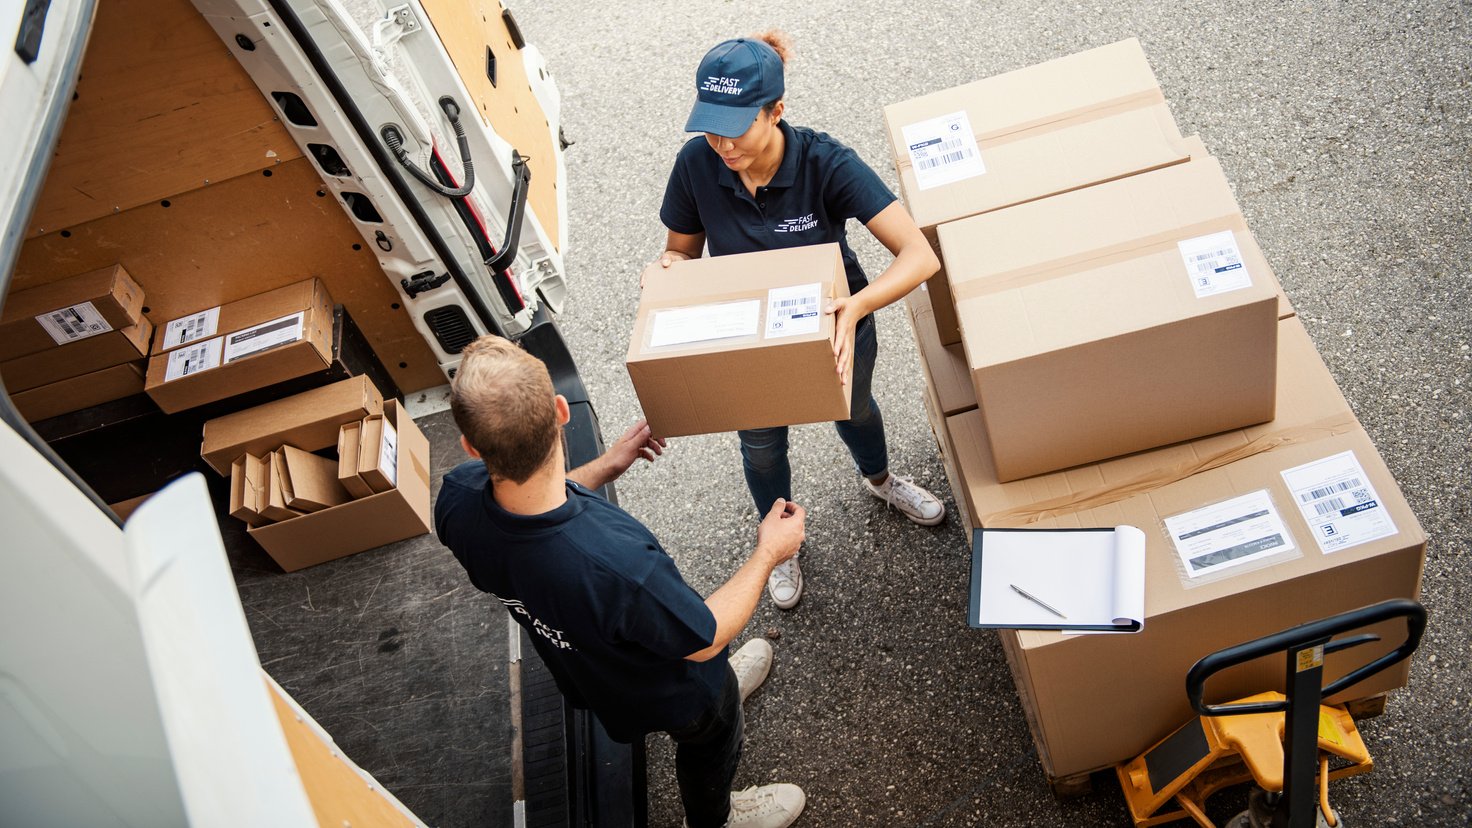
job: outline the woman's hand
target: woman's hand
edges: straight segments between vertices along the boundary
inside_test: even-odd
[[[836,298],[830,301],[824,312],[835,315],[833,349],[837,371],[844,387],[848,387],[852,366],[852,352],[853,338],[858,321],[868,313],[858,296]]]
[[[649,274],[655,272],[655,268],[668,269],[676,262],[697,258],[701,255],[705,241],[705,234],[683,234],[667,230],[666,248],[656,260],[647,265],[641,273],[640,284],[641,291]]]

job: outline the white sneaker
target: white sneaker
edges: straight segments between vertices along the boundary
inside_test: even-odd
[[[803,580],[797,557],[795,556],[785,562],[777,565],[769,576],[767,589],[775,605],[781,610],[789,610],[796,606],[800,600],[803,590]]]
[[[882,485],[876,485],[866,478],[861,478],[864,488],[873,495],[901,511],[904,515],[917,524],[928,526],[936,525],[944,521],[945,511],[943,503],[931,493],[914,482],[912,477],[901,477],[891,473]]]
[[[750,640],[730,656],[729,663],[737,678],[742,703],[767,679],[773,660],[773,648],[765,638],[758,637]]]
[[[787,828],[797,819],[805,806],[806,798],[803,790],[794,784],[777,783],[756,787],[751,787],[731,794],[731,810],[725,828]]]

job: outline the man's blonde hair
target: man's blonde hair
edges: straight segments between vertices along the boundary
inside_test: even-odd
[[[467,440],[481,455],[493,479],[524,483],[546,462],[559,435],[552,381],[545,365],[514,343],[499,336],[485,335],[470,343],[461,353],[461,363],[452,384],[451,409],[456,423]]]

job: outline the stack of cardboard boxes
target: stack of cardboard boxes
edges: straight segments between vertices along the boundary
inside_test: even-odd
[[[29,420],[40,420],[143,392],[145,363],[154,327],[144,315],[144,292],[120,265],[115,265],[15,293],[7,298],[0,322],[0,375],[19,412]]]
[[[1219,165],[1196,138],[1180,138],[1138,42],[1131,40],[887,107],[886,114],[905,201],[943,258],[944,271],[907,299],[927,381],[926,405],[965,527],[1140,527],[1147,535],[1146,622],[1140,634],[1109,636],[1002,630],[1001,639],[1046,773],[1058,780],[1126,762],[1191,717],[1183,680],[1194,661],[1215,650],[1323,616],[1419,591],[1426,538],[1377,452],[1356,421],[1254,241]],[[1214,681],[1215,702],[1278,686],[1283,665],[1271,659],[1227,672]],[[1408,668],[1402,664],[1348,690],[1340,700],[1370,696],[1405,684]],[[1374,658],[1400,638],[1388,628],[1379,644],[1328,656],[1330,672]]]

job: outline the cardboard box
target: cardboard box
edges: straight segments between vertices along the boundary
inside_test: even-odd
[[[143,361],[136,361],[107,368],[81,376],[11,394],[11,399],[22,416],[33,422],[92,407],[107,402],[143,392],[144,384]]]
[[[676,262],[669,270],[653,269],[646,274],[626,364],[644,413],[656,435],[666,437],[848,419],[850,390],[842,385],[833,358],[834,316],[822,312],[830,299],[849,295],[838,244],[826,244]]]
[[[940,237],[947,251],[968,362],[1001,480],[1016,479],[1269,420],[1274,412],[1274,370],[1281,289],[1252,240],[1216,160],[1208,158],[941,226]]]
[[[338,440],[338,469],[337,474],[339,482],[353,499],[369,496],[374,490],[358,475],[358,463],[362,426],[360,421],[341,424]]]
[[[935,228],[944,223],[1186,161],[1188,154],[1138,40],[1130,39],[887,106],[884,112],[903,199],[922,231],[935,243]],[[944,297],[948,296],[946,273],[953,263],[942,256],[943,270],[930,279],[940,337],[944,345],[959,341],[959,330]]]
[[[264,458],[267,484],[264,489],[264,496],[260,502],[259,514],[266,522],[274,522],[292,519],[305,513],[291,508],[287,505],[287,475],[283,450],[278,449],[267,454]]]
[[[310,452],[335,445],[340,425],[382,412],[383,401],[379,391],[367,376],[357,376],[258,406],[209,420],[204,424],[201,456],[212,469],[221,474],[227,474],[232,462],[245,453],[263,455],[286,443]]]
[[[288,508],[307,513],[319,511],[346,502],[352,498],[339,482],[337,475],[338,461],[307,452],[290,445],[284,445],[282,449],[284,474],[282,485],[285,502]]]
[[[61,346],[38,351],[0,364],[0,376],[11,393],[33,389],[138,360],[146,355],[153,332],[152,323],[144,316],[134,325],[101,333]]]
[[[110,509],[116,514],[119,520],[126,521],[136,509],[152,496],[151,493],[108,504]]]
[[[319,279],[313,278],[222,306],[218,312],[222,335],[196,340],[150,357],[145,390],[165,412],[173,413],[323,370],[332,363],[332,299]],[[228,319],[233,327],[223,327]]]
[[[261,514],[269,499],[269,471],[266,461],[256,455],[241,455],[232,463],[230,477],[231,483],[229,507],[229,515],[254,526],[268,521]]]
[[[130,327],[137,324],[142,315],[144,295],[142,290],[119,264],[9,294],[5,301],[3,314],[0,318],[0,361],[12,359],[65,344],[112,330]]]
[[[926,393],[933,397],[932,406],[943,418],[977,407],[976,395],[964,349],[960,343],[946,345],[941,342],[927,285],[923,284],[905,298],[926,385]]]
[[[425,533],[430,531],[430,465],[428,441],[398,403],[391,400],[383,405],[383,415],[395,428],[399,440],[396,473],[398,485],[393,489],[278,523],[248,529],[248,533],[288,572]]]
[[[360,440],[357,452],[357,476],[373,492],[385,492],[396,486],[396,476],[398,441],[396,431],[392,423],[382,416],[370,416],[362,421],[360,428]]]

